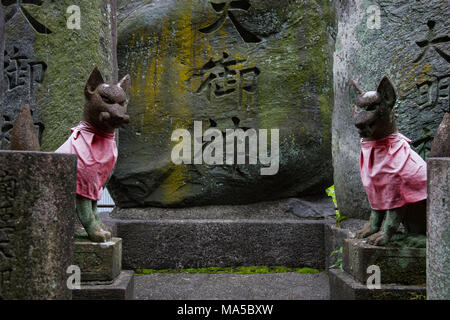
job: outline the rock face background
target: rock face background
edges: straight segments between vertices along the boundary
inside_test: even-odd
[[[370,208],[362,186],[359,170],[360,140],[352,121],[351,106],[356,95],[350,89],[348,84],[350,79],[355,79],[365,90],[375,90],[383,75],[387,75],[396,86],[397,92],[396,116],[399,131],[412,140],[412,146],[422,157],[426,157],[430,149],[433,136],[445,112],[449,112],[450,56],[450,3],[446,1],[409,1],[405,0],[393,1],[371,1],[354,0],[337,2],[338,31],[334,61],[334,89],[335,99],[333,117],[333,156],[334,178],[337,201],[341,214],[350,217],[367,219]],[[376,5],[380,10],[380,29],[370,29],[373,13],[371,5]]]
[[[118,1],[118,56],[120,75],[130,73],[132,80],[132,97],[128,110],[131,120],[130,125],[120,131],[119,157],[114,174],[108,186],[115,201],[121,207],[202,205],[207,204],[236,204],[323,192],[332,182],[331,147],[331,116],[333,107],[332,58],[334,47],[334,9],[331,1],[256,1],[161,0],[157,1]],[[204,130],[213,126],[221,130],[239,128],[280,129],[280,170],[276,176],[260,176],[260,165],[173,165],[170,156],[175,142],[171,142],[171,134],[175,129],[184,128],[193,133],[193,121],[202,121]]]
[[[30,104],[36,129],[39,133],[42,151],[52,151],[58,148],[70,134],[70,129],[81,120],[84,103],[83,89],[88,76],[95,65],[101,69],[108,81],[113,79],[114,71],[114,51],[112,37],[113,24],[111,18],[114,14],[115,0],[73,1],[68,0],[60,1],[2,1],[4,16],[5,35],[1,39],[0,62],[2,74],[2,84],[0,100],[0,149],[9,149],[12,126],[18,114],[25,104]],[[68,29],[67,22],[69,15],[66,8],[74,4],[80,6],[81,18],[81,29]]]

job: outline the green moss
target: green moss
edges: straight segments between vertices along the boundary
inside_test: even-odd
[[[239,267],[214,267],[200,268],[174,269],[137,269],[135,273],[138,276],[159,273],[165,274],[174,273],[189,273],[191,274],[196,273],[217,274],[224,273],[247,274],[259,274],[276,273],[280,273],[295,272],[303,274],[316,274],[322,271],[308,267],[298,268],[290,268],[282,266],[243,266]]]
[[[295,269],[295,273],[296,272],[304,274],[316,274],[320,272],[320,270],[306,267],[302,268]]]

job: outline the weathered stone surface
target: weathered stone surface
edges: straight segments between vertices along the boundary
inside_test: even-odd
[[[113,281],[118,276],[121,271],[122,253],[122,239],[118,238],[112,238],[111,241],[103,243],[97,243],[82,239],[76,239],[74,246],[74,258],[75,264],[79,266],[81,270],[81,282],[96,281]]]
[[[0,299],[71,299],[71,292],[67,287],[67,267],[73,264],[73,242],[75,211],[76,170],[76,156],[72,155],[34,152],[0,151]]]
[[[428,191],[427,214],[427,299],[437,299],[450,300],[450,195],[449,181],[450,173],[450,158],[429,158],[427,162],[428,168]]]
[[[298,199],[294,199],[288,202],[283,208],[286,213],[291,213],[301,218],[323,218],[333,216],[335,216],[334,207],[331,197],[321,199],[321,201],[316,201],[312,202],[307,200]]]
[[[439,126],[435,136],[429,156],[430,157],[450,157],[450,113],[446,113],[440,125]]]
[[[116,278],[112,284],[94,285],[82,284],[81,289],[77,289],[73,290],[73,300],[134,300],[134,271],[128,270],[124,271],[120,272],[119,276]]]
[[[381,284],[381,289],[368,289],[366,285],[360,283],[345,272],[337,269],[332,269],[328,271],[329,276],[330,296],[330,300],[425,300],[426,296],[426,290],[425,286],[409,285]]]
[[[343,256],[343,269],[364,285],[372,274],[367,272],[369,266],[374,265],[380,267],[381,277],[381,283],[386,284],[421,285],[425,286],[426,278],[426,249],[422,248],[394,248],[375,246],[366,244],[365,240],[353,239],[348,239],[344,241]]]
[[[342,215],[350,217],[368,219],[369,205],[362,185],[359,171],[360,145],[358,134],[353,124],[351,106],[356,96],[349,84],[349,80],[354,79],[364,88],[375,88],[382,76],[387,75],[396,86],[398,99],[395,108],[398,130],[412,140],[412,146],[422,157],[426,156],[431,145],[432,138],[445,112],[449,111],[450,60],[448,50],[450,44],[448,36],[450,29],[448,22],[450,18],[450,2],[437,0],[425,1],[352,0],[337,2],[337,18],[339,22],[334,59],[334,76],[333,149],[334,180],[338,205]],[[381,14],[380,29],[372,28],[374,12],[372,8],[378,8]]]
[[[32,111],[35,128],[38,133],[43,151],[53,151],[63,143],[70,133],[70,128],[77,124],[82,118],[84,99],[83,90],[86,79],[94,66],[98,66],[110,82],[114,76],[111,26],[112,0],[78,1],[62,0],[64,1],[3,1],[2,6],[5,12],[5,47],[0,53],[0,63],[4,69],[1,75],[3,86],[0,110],[0,149],[9,149],[12,124],[25,104],[29,104]],[[67,13],[68,6],[75,5],[79,6],[81,14],[81,29],[68,29],[67,21],[71,14]]]
[[[277,201],[239,206],[212,206],[181,208],[120,209],[112,216],[116,219],[117,236],[123,239],[123,269],[148,268],[154,269],[177,268],[191,268],[217,266],[222,267],[252,265],[280,265],[292,267],[305,266],[324,269],[324,226],[322,220],[313,220],[301,219],[291,214],[283,213],[282,208],[286,201]]]
[[[132,1],[119,1],[118,32],[118,53],[121,73],[132,74],[132,99],[129,105],[130,125],[120,131],[119,160],[108,188],[119,207],[172,206],[243,203],[291,197],[309,193],[321,192],[332,183],[331,147],[331,117],[333,102],[332,77],[332,54],[334,46],[334,9],[331,1],[228,1],[190,0],[148,1],[136,0]],[[260,171],[261,165],[212,165],[190,164],[176,165],[171,162],[171,151],[176,142],[171,142],[171,133],[178,128],[188,129],[192,133],[193,121],[202,121],[204,130],[213,126],[225,133],[225,129],[280,129],[280,170],[276,176],[261,176]]]

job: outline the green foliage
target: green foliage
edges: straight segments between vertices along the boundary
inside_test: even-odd
[[[137,269],[135,273],[137,276],[144,275],[159,273],[200,273],[213,274],[224,273],[247,274],[255,274],[278,273],[295,272],[305,274],[315,274],[321,271],[316,269],[306,267],[302,268],[291,268],[280,266],[243,266],[241,267],[227,267],[223,268],[219,267],[197,268],[178,269],[162,269],[158,270],[154,269]]]
[[[334,185],[333,185],[328,188],[325,191],[329,197],[330,196],[332,199],[335,207],[336,217],[336,226],[339,227],[341,221],[345,220],[348,217],[344,216],[341,216],[339,210],[337,209],[338,207],[336,198],[335,193],[335,189]]]
[[[341,247],[337,250],[333,250],[330,255],[330,257],[333,257],[335,254],[337,257],[335,264],[331,265],[330,268],[339,268],[342,272],[343,270],[342,261],[342,257],[343,247]]]

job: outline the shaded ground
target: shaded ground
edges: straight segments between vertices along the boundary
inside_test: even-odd
[[[310,300],[314,299],[321,300],[329,299],[329,291],[328,276],[323,272],[316,274],[302,274],[294,272],[266,274],[190,274],[186,273],[168,274],[163,273],[135,276],[135,299],[140,300],[238,300]]]

